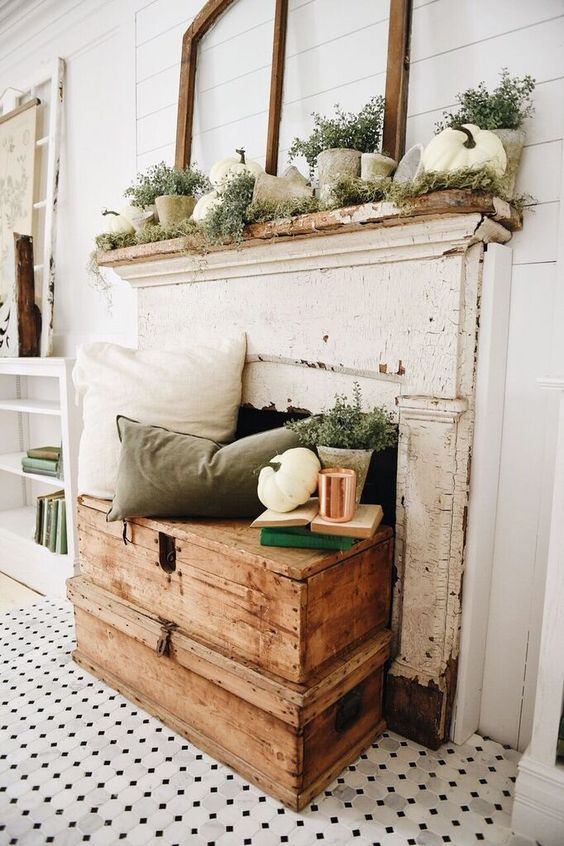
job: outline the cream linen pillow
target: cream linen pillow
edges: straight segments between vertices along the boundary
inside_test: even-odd
[[[73,374],[74,384],[83,401],[83,431],[80,442],[78,484],[78,492],[110,500],[114,496],[120,450],[116,419],[118,415],[124,415],[145,423],[183,433],[198,435],[221,443],[230,442],[234,438],[242,387],[242,372],[246,350],[245,335],[222,341],[216,348],[197,346],[179,351],[135,350],[108,343],[93,343],[79,347]]]

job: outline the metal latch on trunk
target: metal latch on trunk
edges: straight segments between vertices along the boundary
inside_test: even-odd
[[[159,564],[163,571],[167,573],[173,573],[176,569],[176,545],[175,538],[160,531],[158,536],[159,552]]]
[[[161,628],[161,635],[156,646],[156,652],[159,657],[168,656],[170,653],[171,640],[172,632],[177,628],[177,624],[170,622],[166,622],[160,621],[162,625]]]

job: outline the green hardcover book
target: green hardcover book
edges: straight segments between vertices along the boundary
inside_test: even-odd
[[[47,531],[46,544],[45,544],[50,551],[54,551],[56,539],[56,499],[49,499],[47,505]]]
[[[55,500],[56,506],[56,524],[55,541],[54,552],[60,553],[61,549],[62,531],[62,525],[64,506],[64,499],[60,498]]]
[[[48,513],[48,504],[49,500],[47,496],[43,496],[42,499],[42,522],[41,539],[40,541],[41,545],[46,546],[47,544],[47,535]]]
[[[46,447],[32,448],[27,451],[27,457],[33,459],[41,459],[53,461],[58,461],[61,453],[61,448],[52,446],[44,446]]]
[[[58,469],[59,460],[54,460],[22,457],[22,468],[27,472],[48,472],[52,471],[56,473]]]
[[[67,554],[68,552],[67,530],[66,511],[66,503],[64,497],[61,501],[62,506],[61,511],[60,517],[61,521],[61,539],[60,548],[58,551],[62,554]]]
[[[260,530],[260,545],[294,548],[305,548],[335,550],[350,550],[356,542],[354,538],[329,535],[312,534],[307,528],[299,527],[289,527],[284,530],[280,529],[264,528]]]

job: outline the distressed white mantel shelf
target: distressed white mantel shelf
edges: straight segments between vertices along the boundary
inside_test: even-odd
[[[365,401],[390,408],[399,422],[396,524],[396,590],[394,608],[397,651],[388,679],[388,722],[393,728],[434,748],[448,735],[455,690],[460,638],[462,573],[465,562],[481,576],[467,611],[471,632],[487,599],[488,538],[493,537],[490,511],[478,507],[496,484],[497,419],[501,420],[504,371],[504,332],[507,326],[511,250],[504,245],[521,222],[513,208],[495,198],[457,191],[431,195],[416,200],[409,215],[385,202],[315,214],[277,224],[258,224],[248,229],[242,245],[231,245],[199,255],[186,239],[113,251],[99,259],[138,289],[139,341],[141,348],[180,346],[185,342],[209,344],[211,339],[242,331],[247,335],[247,360],[243,380],[243,402],[258,408],[321,410],[337,392],[350,394],[354,377],[361,383]],[[465,649],[473,660],[460,662],[469,685],[483,646],[470,639]],[[470,465],[475,427],[482,415],[471,474],[476,506],[468,517]],[[477,727],[460,713],[458,723],[468,734]],[[484,388],[477,392],[477,366]]]

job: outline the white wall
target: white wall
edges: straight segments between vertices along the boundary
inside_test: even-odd
[[[428,141],[443,110],[455,105],[455,93],[482,80],[494,85],[501,66],[515,74],[531,73],[537,80],[536,113],[531,119],[518,187],[539,200],[534,212],[526,212],[524,231],[513,238],[514,262],[501,476],[498,501],[495,557],[481,730],[514,745],[526,743],[530,730],[547,541],[548,499],[553,455],[554,417],[550,399],[537,390],[534,379],[544,373],[564,370],[555,330],[564,317],[557,281],[557,236],[560,206],[564,88],[564,3],[558,0],[414,0],[408,143]],[[103,206],[115,204],[136,170],[163,159],[173,161],[181,38],[202,0],[21,0],[11,28],[0,22],[0,86],[22,86],[38,64],[60,54],[68,64],[59,231],[56,330],[59,350],[71,353],[77,340],[105,337],[131,343],[135,338],[134,296],[117,282],[112,315],[88,284],[84,268]],[[281,137],[281,162],[293,136],[308,131],[311,110],[328,111],[336,101],[351,111],[385,88],[387,1],[375,0],[290,0],[287,68]],[[258,159],[264,154],[273,0],[239,0],[238,7],[211,32],[203,46],[195,124],[194,156],[204,167],[242,143]]]

